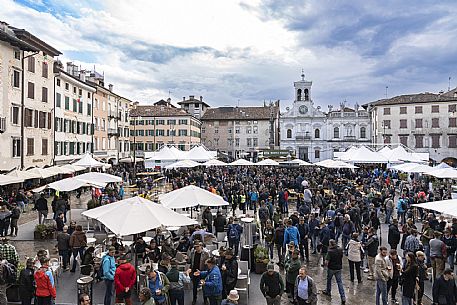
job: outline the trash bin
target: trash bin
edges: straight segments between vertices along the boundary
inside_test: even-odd
[[[77,300],[76,304],[79,304],[79,296],[83,293],[87,294],[90,298],[90,304],[92,305],[93,303],[93,286],[94,278],[90,276],[85,276],[80,278],[76,281],[77,283]]]

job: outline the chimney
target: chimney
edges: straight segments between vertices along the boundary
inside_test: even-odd
[[[200,102],[202,102],[203,97],[201,95],[200,98]]]
[[[190,100],[193,100],[194,98],[193,94],[192,96],[191,94],[189,97]]]
[[[111,84],[108,85],[109,91],[111,91],[112,93],[113,89],[113,85]]]
[[[167,100],[167,107],[171,107],[171,99],[170,96]]]

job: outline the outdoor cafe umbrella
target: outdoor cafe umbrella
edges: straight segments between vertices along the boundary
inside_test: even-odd
[[[273,160],[269,159],[265,159],[259,162],[255,163],[255,165],[262,166],[279,166],[279,163]]]
[[[220,196],[199,187],[192,185],[190,185],[185,187],[172,191],[168,193],[159,195],[159,201],[166,207],[175,209],[180,208],[185,208],[192,207],[200,205],[205,206],[225,206],[229,204]]]
[[[137,196],[135,197],[126,199],[85,211],[82,215],[96,220],[100,222],[104,225],[111,231],[118,236],[125,236],[145,232],[162,226],[183,226],[196,224],[196,221],[178,213],[162,205]]]
[[[448,200],[434,201],[417,204],[413,204],[412,206],[429,210],[433,210],[441,213],[450,215],[456,217],[457,217],[457,199],[450,199]]]

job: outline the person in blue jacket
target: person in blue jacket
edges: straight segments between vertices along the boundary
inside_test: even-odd
[[[407,206],[406,198],[403,195],[397,202],[397,215],[398,213],[397,219],[399,219],[400,224],[404,224],[405,222],[405,217]]]
[[[114,286],[114,277],[116,269],[115,259],[114,261],[115,247],[111,246],[108,251],[108,253],[104,255],[101,262],[102,274],[102,279],[104,280],[106,288],[105,293],[104,301],[104,305],[111,305],[112,301]]]
[[[287,228],[285,229],[284,236],[284,244],[283,242],[284,247],[290,243],[292,240],[296,246],[297,245],[299,244],[300,236],[298,229],[294,226],[292,224],[292,220],[288,219],[287,222]]]
[[[203,288],[204,297],[208,297],[210,305],[220,305],[222,298],[222,279],[220,270],[216,264],[214,257],[206,259],[207,271],[201,271],[197,270],[194,274],[195,277],[200,277],[200,282]]]

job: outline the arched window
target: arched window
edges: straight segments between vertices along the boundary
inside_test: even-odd
[[[297,92],[297,101],[300,101],[301,99],[302,94],[302,90],[300,89],[298,89]]]
[[[366,129],[365,127],[361,127],[360,130],[360,138],[366,138]]]
[[[287,137],[288,139],[292,138],[292,130],[291,129],[287,129]]]
[[[307,89],[304,90],[304,95],[305,101],[308,101],[309,99],[309,90]]]
[[[320,159],[320,151],[321,150],[317,149],[315,151],[315,159]]]
[[[316,139],[320,138],[320,130],[317,128],[316,127],[314,136]]]
[[[339,128],[338,127],[334,127],[334,138],[339,138],[340,137],[339,134]]]

